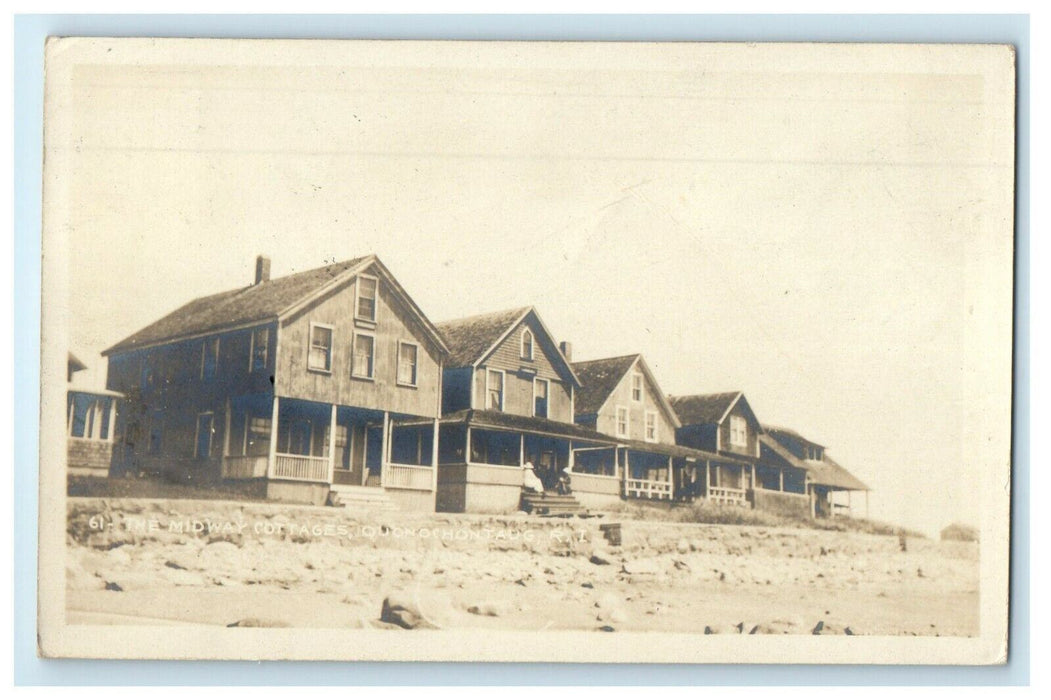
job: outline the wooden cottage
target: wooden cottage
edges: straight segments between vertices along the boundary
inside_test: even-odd
[[[675,436],[681,424],[641,354],[573,363],[573,367],[582,383],[576,403],[576,423],[610,437],[609,446],[585,448],[576,450],[572,481],[573,492],[582,502],[597,506],[605,505],[622,497],[667,500],[675,498],[683,485],[679,477],[693,465],[715,455],[676,445]]]
[[[749,493],[756,485],[756,467],[760,453],[760,438],[762,427],[741,391],[715,394],[669,397],[669,401],[679,418],[681,425],[676,432],[676,444],[712,453],[713,457],[698,465],[696,473],[687,475],[686,479],[692,484],[691,493],[694,497],[702,497],[718,503],[738,505],[748,505]]]
[[[67,381],[71,384],[67,389],[67,474],[78,476],[108,477],[113,459],[118,410],[122,394],[112,391],[73,387],[74,376],[88,367],[73,354],[68,352]]]
[[[437,323],[450,351],[442,379],[443,406],[438,475],[438,510],[454,512],[507,512],[519,508],[524,465],[531,464],[547,489],[553,487],[561,470],[572,465],[574,448],[603,444],[599,435],[574,423],[574,402],[581,383],[565,355],[532,306]]]
[[[254,479],[264,482],[268,498],[309,503],[392,500],[405,508],[434,510],[438,421],[440,417],[442,366],[447,349],[440,334],[377,256],[368,256],[270,280],[270,260],[259,257],[252,285],[196,299],[110,348],[108,386],[130,397],[122,435],[125,444],[123,469],[197,482]]]
[[[827,453],[824,446],[807,439],[794,430],[778,427],[766,426],[761,439],[761,452],[759,468],[771,482],[777,472],[782,485],[781,490],[793,494],[799,494],[812,517],[835,517],[837,510],[851,512],[853,503],[851,497],[852,492],[864,492],[867,498],[868,487],[832,459]],[[847,502],[843,504],[838,497],[845,493]]]

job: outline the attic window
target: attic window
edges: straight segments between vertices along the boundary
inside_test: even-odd
[[[641,402],[643,393],[643,375],[637,372],[632,374],[632,400],[636,402]]]
[[[332,344],[333,327],[327,325],[311,323],[310,328],[310,344],[308,358],[308,369],[325,372],[331,372]]]
[[[742,447],[747,445],[747,423],[744,417],[737,416],[730,416],[730,445],[735,446]]]
[[[523,330],[521,337],[521,359],[528,360],[534,360],[534,337],[532,331],[528,328]]]
[[[355,318],[361,320],[375,322],[377,315],[377,298],[378,282],[377,278],[361,275],[358,279],[356,301]]]

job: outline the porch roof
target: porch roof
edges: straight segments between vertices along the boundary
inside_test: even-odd
[[[763,448],[768,449],[793,468],[806,471],[812,483],[840,490],[851,490],[866,491],[871,490],[866,485],[833,460],[824,451],[822,460],[801,460],[794,455],[777,440],[762,434],[760,440]]]
[[[441,421],[442,424],[451,424],[462,423],[474,427],[516,431],[582,440],[613,445],[619,443],[615,439],[582,426],[541,418],[511,414],[498,411],[466,409],[444,416]]]
[[[707,461],[730,462],[737,464],[751,464],[745,460],[725,456],[684,446],[664,443],[653,443],[642,441],[619,439],[617,445],[636,451],[652,453],[684,459],[693,459],[699,461]]]

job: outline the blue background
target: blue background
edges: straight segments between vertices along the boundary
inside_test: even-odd
[[[732,685],[1023,685],[1029,682],[1030,649],[1029,626],[1029,16],[1025,15],[654,15],[344,15],[23,15],[15,17],[14,203],[15,335],[15,461],[14,664],[16,685],[228,685],[439,684]],[[35,649],[37,480],[38,464],[41,176],[44,40],[48,35],[190,37],[678,41],[778,41],[986,43],[1012,43],[1018,50],[1014,459],[1013,481],[1010,662],[1001,667],[754,666],[746,673],[731,665],[436,664],[289,662],[164,662],[37,659]]]

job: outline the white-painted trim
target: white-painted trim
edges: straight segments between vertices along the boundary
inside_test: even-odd
[[[376,323],[378,318],[379,296],[379,278],[373,275],[369,275],[364,273],[358,273],[355,283],[354,319],[371,323]],[[369,279],[375,281],[375,295],[373,301],[373,317],[369,318],[359,315],[359,301],[361,297],[361,286],[360,282],[364,279]]]
[[[748,425],[748,419],[742,416],[730,416],[730,422],[729,426],[730,434],[730,447],[747,447]],[[743,432],[743,437],[741,442],[735,442],[734,437],[735,433],[734,426],[735,421],[741,421],[744,425]]]
[[[532,390],[532,410],[531,415],[535,417],[550,418],[551,391],[551,384],[550,380],[534,376]],[[537,386],[538,383],[542,383],[546,386],[545,405],[545,416],[538,416],[536,412]]]
[[[333,325],[320,322],[310,321],[307,346],[307,360],[306,367],[308,371],[327,374],[331,374],[334,356],[335,334]],[[313,367],[310,362],[311,352],[313,348],[313,340],[315,328],[323,328],[330,331],[330,338],[328,350],[328,368]]]
[[[657,412],[653,410],[644,410],[644,420],[643,441],[650,443],[659,443],[659,425]],[[647,434],[649,426],[648,423],[652,416],[654,433],[652,439]]]
[[[359,331],[354,331],[352,335],[350,366],[350,376],[354,379],[369,381],[374,381],[376,372],[376,334]],[[355,368],[357,341],[358,337],[369,337],[372,341],[372,349],[370,361],[371,374],[367,375],[357,373]]]
[[[541,329],[551,343],[555,354],[561,361],[564,367],[577,386],[582,385],[579,378],[569,362],[559,348],[553,336],[533,306],[524,309],[523,313],[508,327],[490,347],[472,362],[472,367],[478,367],[495,351],[529,314],[533,313]]]
[[[506,373],[504,370],[485,367],[485,391],[483,401],[484,410],[497,410],[501,412],[505,410],[507,386],[506,383]],[[488,403],[488,399],[490,392],[490,378],[492,373],[499,373],[501,377],[500,407],[496,409],[492,409]]]
[[[737,392],[736,396],[733,399],[730,403],[727,408],[717,422],[721,424],[726,418],[737,403],[741,398],[743,396],[743,392]]]
[[[250,331],[250,342],[248,358],[248,370],[249,374],[259,371],[265,372],[269,364],[270,356],[270,325],[252,328]],[[256,343],[255,344],[256,336],[261,332],[266,338],[266,354],[264,358],[262,371],[254,368],[254,358]]]
[[[616,437],[630,438],[630,411],[628,407],[617,404],[615,407],[614,420],[615,418],[614,433]],[[624,410],[625,420],[625,433],[620,433],[620,411]]]
[[[220,336],[207,335],[202,340],[199,373],[199,379],[202,381],[209,381],[213,380],[218,376],[219,372],[220,342]],[[205,363],[208,347],[214,341],[214,355],[215,369],[214,374],[206,379],[204,375]]]
[[[214,433],[214,423],[215,415],[213,411],[204,411],[196,414],[195,425],[194,448],[194,460],[202,458],[198,451],[199,447],[199,443],[200,421],[203,416],[207,416],[211,417],[212,429]],[[208,453],[203,458],[208,460],[211,456],[212,442],[212,436],[209,434]]]
[[[535,357],[535,335],[531,329],[526,324],[523,328],[520,338],[520,359],[530,361],[534,361]],[[529,338],[529,351],[526,355],[526,338],[527,334]]]
[[[420,344],[409,341],[397,340],[397,355],[395,377],[397,386],[416,388],[419,384],[420,354]],[[412,382],[405,382],[400,379],[401,356],[402,346],[410,346],[415,348],[414,376]]]

